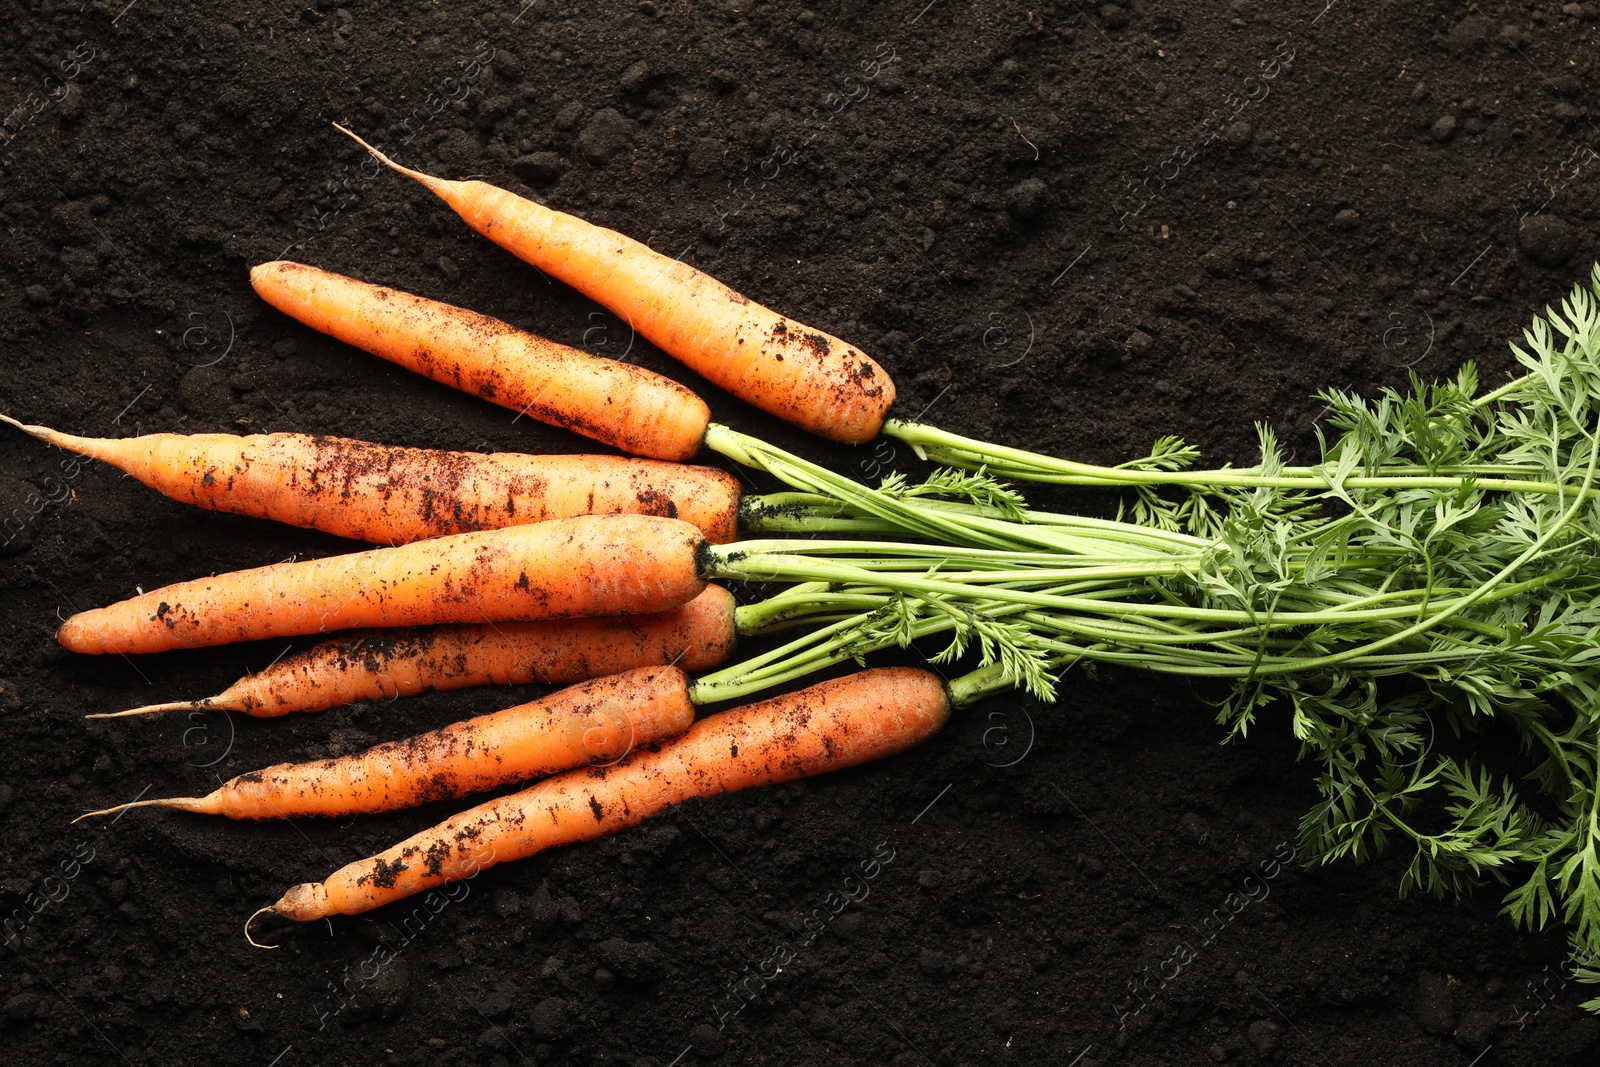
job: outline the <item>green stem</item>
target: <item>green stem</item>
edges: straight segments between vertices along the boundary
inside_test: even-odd
[[[752,604],[739,606],[735,610],[735,632],[741,636],[754,636],[815,620],[819,616],[835,615],[841,612],[854,615],[874,610],[884,602],[883,595],[853,594],[829,592],[826,583],[803,583],[789,588],[765,600]]]
[[[1266,475],[1261,467],[1169,471],[1127,469],[1082,463],[968,438],[924,424],[891,419],[886,421],[883,433],[906,442],[922,459],[972,469],[982,468],[995,475],[1040,483],[1111,488],[1137,486],[1183,486],[1206,489],[1229,488],[1331,489],[1335,484],[1351,490],[1458,489],[1471,479],[1473,486],[1484,491],[1562,494],[1574,491],[1563,483],[1497,476],[1520,468],[1492,465],[1434,469],[1398,464],[1383,475],[1351,475],[1339,480],[1335,464],[1279,468],[1278,474]]]
[[[1162,576],[1182,578],[1189,570],[1176,563],[1134,565],[1038,566],[1007,570],[936,572],[945,561],[939,558],[847,562],[796,554],[792,543],[759,541],[710,546],[705,555],[707,576],[729,580],[792,581],[841,583],[915,596],[946,596],[958,602],[980,595],[1045,609],[1093,614],[1145,616],[1233,626],[1262,627],[1258,611],[1196,607],[1183,603],[1120,602],[1110,605],[1089,597],[1053,594],[1028,588],[996,589],[1000,584],[1040,585],[1092,580],[1139,579]],[[1274,629],[1350,621],[1350,614],[1321,611],[1277,612],[1269,626]],[[1415,618],[1415,606],[1403,605],[1371,609],[1359,613],[1362,620]],[[1472,603],[1488,594],[1482,587],[1451,603]],[[1366,570],[1394,562],[1379,557],[1364,564]],[[817,546],[819,542],[798,542],[800,546]]]

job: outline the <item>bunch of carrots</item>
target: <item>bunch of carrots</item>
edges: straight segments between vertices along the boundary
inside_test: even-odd
[[[787,318],[630,239],[478,181],[447,181],[401,167],[362,142],[382,162],[426,186],[483,235],[614,312],[662,350],[762,410],[838,443],[861,443],[883,431],[944,466],[916,485],[894,474],[873,489],[714,421],[702,399],[669,378],[541,339],[476,313],[291,262],[259,264],[250,279],[264,300],[308,326],[457,388],[609,445],[634,457],[491,455],[430,451],[302,434],[154,436],[95,441],[0,417],[45,441],[110,463],[164,494],[205,508],[276,519],[383,547],[181,582],[67,619],[57,639],[74,653],[138,653],[298,635],[333,635],[216,695],[94,717],[215,709],[268,717],[466,686],[537,682],[568,686],[544,698],[348,756],[244,773],[205,796],[142,800],[89,815],[155,805],[240,819],[377,812],[525,784],[316,882],[295,886],[262,911],[299,921],[364,911],[496,864],[629,827],[681,800],[794,780],[900,752],[935,734],[956,710],[1016,686],[1050,699],[1057,673],[1083,659],[1229,683],[1219,718],[1238,736],[1269,701],[1282,701],[1327,802],[1302,822],[1302,852],[1322,860],[1376,853],[1391,833],[1417,846],[1402,887],[1459,892],[1520,864],[1530,879],[1506,898],[1513,919],[1537,927],[1559,911],[1582,947],[1600,952],[1600,768],[1596,760],[1600,563],[1600,274],[1526,334],[1525,375],[1481,396],[1470,364],[1453,381],[1378,398],[1323,394],[1341,435],[1314,466],[1287,467],[1265,427],[1259,466],[1194,471],[1195,450],[1164,437],[1146,458],[1108,469],[965,438],[890,415],[896,392],[884,369],[850,344]],[[1438,710],[1458,734],[1498,716],[1537,758],[1542,809],[1424,742],[1419,711]],[[1107,519],[1037,511],[998,478],[1131,490],[1133,515]],[[874,668],[789,691],[814,673],[939,634],[948,641],[933,664],[976,653],[977,667],[947,682],[931,669]],[[771,475],[785,490],[747,497],[728,472],[687,462],[706,452]],[[783,644],[729,666],[740,638],[788,631]],[[1443,794],[1442,830],[1419,826],[1412,812],[1426,793]],[[717,581],[771,583],[779,592],[742,605]],[[1409,674],[1422,692],[1380,702],[1380,680]],[[707,716],[701,707],[767,697]]]
[[[680,800],[792,780],[900,752],[939,731],[953,709],[1010,684],[989,669],[948,685],[931,670],[871,669],[695,721],[697,706],[756,694],[865,653],[861,623],[895,594],[872,566],[887,554],[893,572],[912,577],[934,570],[949,550],[916,542],[737,540],[749,532],[820,532],[849,512],[847,499],[806,491],[743,498],[732,475],[686,462],[708,449],[766,468],[789,464],[791,486],[810,491],[827,472],[715,423],[700,397],[664,376],[544,340],[479,314],[294,262],[268,262],[251,270],[252,285],[267,302],[310,327],[455,387],[639,457],[456,454],[311,435],[154,434],[126,439],[89,439],[0,417],[46,442],[111,464],[167,496],[213,510],[270,518],[385,547],[182,582],[66,619],[57,640],[74,653],[135,653],[346,630],[212,696],[90,716],[104,719],[187,709],[230,710],[264,718],[471,685],[542,682],[569,686],[544,698],[337,759],[274,766],[236,777],[206,796],[141,800],[82,817],[153,805],[246,820],[386,811],[538,780],[530,789],[475,807],[382,853],[285,893],[268,911],[300,921],[363,911],[495,864],[627,827]],[[399,167],[439,195],[478,231],[624,317],[639,333],[704,376],[764,410],[837,442],[861,442],[877,434],[896,394],[884,369],[852,346],[753,303],[708,276],[622,236],[479,182],[445,181]],[[741,637],[805,625],[813,628],[772,652],[718,672]],[[766,601],[742,606],[711,578],[793,579],[794,585]],[[892,521],[856,514],[875,529],[940,522],[932,501],[885,500]],[[844,580],[801,577],[818,552],[874,556]]]

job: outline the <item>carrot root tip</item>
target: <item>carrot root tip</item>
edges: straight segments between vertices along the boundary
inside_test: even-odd
[[[249,917],[244,925],[244,931],[245,939],[254,947],[261,949],[275,949],[281,946],[264,944],[256,941],[252,936],[250,930],[251,925],[257,917],[265,913],[278,914],[274,905],[268,905],[256,911]]]
[[[156,714],[170,711],[189,710],[206,710],[211,706],[207,699],[197,701],[180,701],[148,705],[113,713],[96,713],[85,715],[89,719],[107,719],[123,717]]]
[[[131,809],[152,806],[161,806],[177,808],[181,810],[199,810],[198,806],[202,803],[201,798],[179,797],[177,798],[163,798],[135,801],[100,810],[87,812],[72,820],[74,824],[85,819],[98,816],[116,815]]]
[[[396,163],[381,151],[341,124],[334,122],[333,127],[351,138],[370,153],[379,161],[391,169],[414,179],[432,189],[439,179]]]

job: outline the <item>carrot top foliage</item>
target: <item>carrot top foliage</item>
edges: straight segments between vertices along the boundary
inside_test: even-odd
[[[1198,453],[1173,437],[1159,440],[1147,458],[1112,469],[976,442],[914,423],[892,421],[886,429],[928,458],[991,476],[1125,489],[1131,495],[1121,523],[1074,532],[1101,546],[1079,555],[1071,604],[1023,605],[1003,616],[972,615],[956,636],[981,642],[1000,680],[1049,694],[1037,668],[1069,662],[1112,662],[1227,682],[1217,715],[1230,737],[1243,736],[1266,708],[1287,713],[1304,759],[1317,763],[1321,802],[1301,822],[1302,853],[1324,863],[1343,856],[1364,862],[1396,842],[1413,852],[1400,889],[1449,896],[1492,881],[1507,886],[1504,913],[1530,929],[1560,917],[1571,929],[1581,973],[1600,982],[1600,364],[1600,271],[1530,325],[1512,351],[1526,373],[1488,392],[1469,363],[1450,380],[1382,391],[1371,399],[1336,389],[1321,393],[1332,434],[1320,433],[1321,461],[1304,467],[1284,464],[1271,429],[1259,428],[1261,461],[1249,468],[1195,469]],[[921,620],[956,610],[955,598],[907,590],[858,625],[859,639],[911,633]],[[1452,746],[1450,740],[1514,734],[1523,765],[1488,766],[1496,746]],[[995,497],[976,510],[1022,525],[1057,523]],[[883,494],[912,505],[902,482],[890,482]],[[1004,604],[1012,593],[989,587],[985,594]],[[1405,688],[1385,680],[1403,674],[1419,683]]]

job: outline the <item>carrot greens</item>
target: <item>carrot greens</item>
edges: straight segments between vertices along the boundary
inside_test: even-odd
[[[1344,856],[1363,862],[1395,843],[1412,853],[1400,889],[1448,897],[1493,881],[1506,887],[1505,913],[1527,929],[1560,919],[1571,928],[1579,958],[1600,969],[1600,461],[1600,265],[1589,283],[1531,325],[1512,351],[1524,374],[1487,392],[1470,363],[1449,380],[1363,396],[1329,389],[1320,463],[1288,466],[1270,429],[1260,428],[1260,460],[1250,467],[1197,470],[1198,452],[1173,437],[1159,440],[1146,458],[1111,468],[1074,463],[891,419],[885,430],[946,468],[918,486],[894,476],[872,490],[714,426],[707,439],[717,451],[776,475],[797,491],[758,524],[816,533],[909,534],[944,542],[921,572],[865,541],[740,542],[711,550],[729,570],[758,569],[785,579],[880,585],[890,599],[828,637],[842,649],[910,642],[940,619],[953,657],[972,643],[990,665],[984,685],[1052,695],[1054,673],[1083,660],[1221,680],[1217,717],[1232,738],[1245,735],[1268,708],[1285,713],[1305,760],[1315,763],[1321,801],[1301,822],[1302,854],[1324,863]],[[1122,489],[1131,495],[1119,522],[1034,513],[1000,478]],[[1514,738],[1521,765],[1500,744],[1452,745],[1459,738]]]

